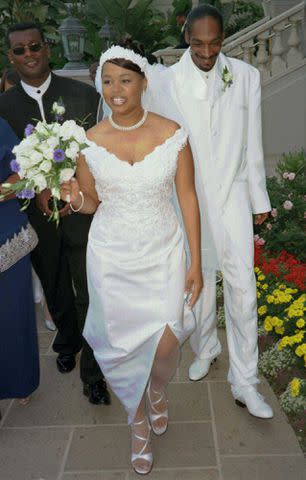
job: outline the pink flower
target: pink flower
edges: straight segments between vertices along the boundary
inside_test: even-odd
[[[271,216],[274,218],[276,218],[278,213],[276,208],[272,208],[271,212]]]
[[[287,179],[289,174],[286,170],[283,174],[283,178],[286,179]]]
[[[287,177],[289,181],[290,180],[291,181],[295,179],[296,174],[294,172],[290,172]]]
[[[272,224],[271,223],[267,223],[266,226],[267,229],[270,230],[272,229]]]
[[[260,245],[261,246],[265,244],[265,240],[263,238],[259,238],[258,243],[257,241],[258,245]]]
[[[286,210],[291,210],[293,208],[293,204],[290,200],[286,200],[283,204],[283,208]]]
[[[259,238],[260,238],[258,234],[254,235],[254,241],[257,242],[258,242]]]

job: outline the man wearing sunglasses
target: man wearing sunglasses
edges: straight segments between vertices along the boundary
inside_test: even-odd
[[[81,361],[81,378],[84,384],[83,392],[92,404],[109,404],[110,400],[105,381],[95,360],[91,349],[82,337],[82,333],[88,305],[88,298],[85,267],[87,238],[92,216],[71,212],[69,204],[63,206],[60,211],[61,217],[60,226],[56,228],[55,223],[47,221],[51,212],[49,208],[50,192],[46,190],[33,201],[28,209],[29,218],[39,237],[39,243],[32,256],[32,262],[42,284],[50,312],[58,330],[52,349],[58,353],[57,368],[62,373],[70,372],[75,366],[75,356],[82,348]],[[39,26],[32,23],[24,23],[11,26],[7,31],[8,58],[20,76],[22,82],[0,96],[0,116],[7,120],[21,140],[24,136],[25,125],[42,119],[52,123],[55,119],[51,112],[53,103],[61,101],[65,109],[64,120],[72,119],[78,121],[86,118],[86,130],[94,125],[99,101],[99,96],[91,86],[71,79],[61,77],[52,73],[49,65],[50,49]]]

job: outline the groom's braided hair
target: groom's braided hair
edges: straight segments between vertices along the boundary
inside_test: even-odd
[[[191,10],[187,17],[186,22],[186,30],[190,36],[192,27],[196,21],[206,17],[212,17],[218,22],[220,27],[221,32],[222,34],[224,30],[223,19],[222,15],[219,10],[211,5],[207,4],[201,4]]]

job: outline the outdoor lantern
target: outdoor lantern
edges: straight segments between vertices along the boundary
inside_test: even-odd
[[[70,16],[63,20],[58,30],[59,30],[63,44],[64,50],[64,56],[68,59],[68,63],[62,69],[82,69],[87,68],[85,64],[82,61],[84,51],[85,39],[86,28],[81,25],[78,19],[72,16]]]
[[[105,22],[101,28],[98,33],[99,37],[105,40],[107,48],[109,48],[110,47],[111,39],[114,37],[115,33],[111,26],[110,25],[107,17],[106,16]]]

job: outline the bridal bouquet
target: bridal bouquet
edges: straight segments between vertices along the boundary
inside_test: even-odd
[[[25,137],[20,144],[14,147],[13,152],[15,156],[10,165],[12,172],[17,173],[20,178],[18,182],[13,184],[9,183],[1,184],[5,191],[4,195],[0,195],[0,200],[6,195],[14,193],[18,198],[25,199],[25,204],[22,209],[26,209],[32,198],[46,188],[50,189],[53,197],[53,203],[52,214],[49,218],[59,223],[59,215],[58,202],[60,199],[60,185],[62,182],[69,181],[74,174],[76,169],[76,160],[81,150],[86,147],[85,143],[86,139],[85,130],[79,126],[72,119],[60,124],[56,122],[52,123],[38,122],[36,126],[28,124],[25,130]]]

